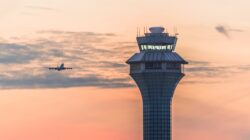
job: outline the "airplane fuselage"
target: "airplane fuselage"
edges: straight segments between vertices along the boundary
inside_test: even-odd
[[[63,62],[60,66],[56,67],[50,67],[49,70],[55,70],[60,71],[65,70],[72,69],[74,68],[64,67],[64,63]]]

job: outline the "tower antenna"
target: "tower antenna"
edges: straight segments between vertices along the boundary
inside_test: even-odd
[[[138,27],[136,28],[137,32],[136,35],[137,33],[137,38],[138,36]]]
[[[177,30],[177,27],[174,27],[174,35],[176,36],[180,35],[179,34]]]

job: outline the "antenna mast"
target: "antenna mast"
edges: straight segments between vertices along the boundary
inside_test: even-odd
[[[176,27],[174,27],[174,35],[176,36],[180,35],[179,34]]]

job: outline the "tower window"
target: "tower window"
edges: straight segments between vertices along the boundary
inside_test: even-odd
[[[146,63],[145,64],[145,69],[150,69],[148,70],[153,69],[162,69],[162,63],[158,62],[148,62]]]
[[[137,70],[141,70],[141,65],[139,64],[131,64],[130,67],[131,70],[133,71]]]
[[[140,45],[142,51],[151,50],[171,50],[172,52],[173,48],[173,45]]]
[[[181,69],[181,64],[169,63],[166,64],[166,69]]]

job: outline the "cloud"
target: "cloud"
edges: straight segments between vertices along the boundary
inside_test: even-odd
[[[244,32],[244,30],[240,29],[235,29],[229,28],[223,25],[219,25],[215,27],[216,31],[220,33],[229,38],[230,38],[230,32]]]
[[[123,63],[115,62],[103,61],[99,61],[101,62],[99,63],[103,65],[103,67],[107,67],[118,68],[124,68],[129,66],[124,63],[126,62]]]
[[[32,5],[28,5],[24,7],[27,7],[25,8],[36,9],[40,10],[53,11],[58,11],[56,9],[47,7],[37,6]]]
[[[189,67],[185,69],[186,72],[191,74],[195,76],[213,77],[214,76],[219,75],[224,73],[225,74],[227,73],[224,70],[228,69],[220,66],[214,67],[216,66],[196,66],[194,67]]]
[[[5,43],[7,44],[0,44],[0,63],[3,64],[8,64],[13,63],[18,64],[23,63],[27,63],[39,57],[39,52],[27,46],[18,44],[9,44]]]
[[[79,87],[90,86],[104,88],[110,88],[133,87],[134,85],[127,82],[129,80],[125,78],[105,78],[100,76],[94,75],[87,75],[80,77],[71,77],[56,73],[46,73],[48,74],[38,75],[27,75],[29,74],[20,75],[17,77],[13,78],[9,78],[2,76],[0,76],[1,77],[0,82],[0,88],[5,89],[9,89],[16,88],[20,89],[25,88],[60,88],[75,87]]]
[[[185,70],[189,75],[197,77],[203,77],[207,78],[212,77],[210,78],[219,77],[223,77],[232,76],[230,75],[239,73],[237,74],[244,72],[248,72],[250,69],[250,65],[246,64],[247,65],[239,65],[215,66],[211,65],[201,66],[192,66],[192,65],[186,68],[185,69]]]
[[[215,29],[220,33],[229,38],[230,37],[229,32],[229,31],[230,30],[226,29],[227,28],[221,25],[218,26],[216,26]]]
[[[118,35],[111,33],[79,32],[52,30],[48,30],[46,31],[40,31],[31,38],[24,38],[20,37],[7,39],[7,43],[0,44],[0,88],[53,88],[64,87],[87,86],[91,86],[105,88],[134,87],[135,85],[134,81],[129,76],[129,66],[124,62],[138,50],[136,42],[118,42],[114,41]],[[189,60],[190,64],[186,66],[185,71],[187,78],[184,79],[183,84],[195,84],[199,83],[208,84],[212,84],[218,82],[223,78],[233,73],[239,73],[249,71],[249,65],[231,66],[218,66],[206,61],[199,61]],[[46,67],[56,66],[61,63],[65,63],[66,66],[73,67],[72,71],[55,72],[46,70]]]
[[[111,88],[132,87],[135,85],[129,77],[125,60],[130,56],[124,56],[126,54],[113,48],[118,45],[110,40],[118,35],[111,33],[80,32],[78,32],[51,30],[52,31],[39,31],[34,38],[24,38],[18,37],[18,39],[12,38],[7,41],[11,43],[0,44],[0,88],[5,89],[14,88],[59,88],[66,87],[89,86],[104,88]],[[74,67],[72,71],[55,72],[46,70],[46,67],[55,66],[61,63],[65,63],[66,66]]]
[[[109,37],[117,36],[116,34],[112,33],[104,33],[88,32],[80,32],[70,31],[54,30],[40,30],[42,31],[38,31],[37,33],[44,34],[49,34],[60,35],[79,36],[77,37],[87,36],[91,36],[96,37],[101,36],[106,37],[104,36]]]
[[[210,64],[210,62],[204,61],[190,60],[188,60],[189,64],[192,65],[199,65],[206,66]]]
[[[232,75],[241,74],[247,72],[249,72],[250,68],[250,66],[249,64],[243,65],[216,65],[212,63],[205,61],[197,61],[189,60],[189,65],[186,65],[185,68],[185,73],[188,78],[189,79],[185,78],[181,83],[182,84],[213,84],[222,82],[223,79],[231,77]]]

